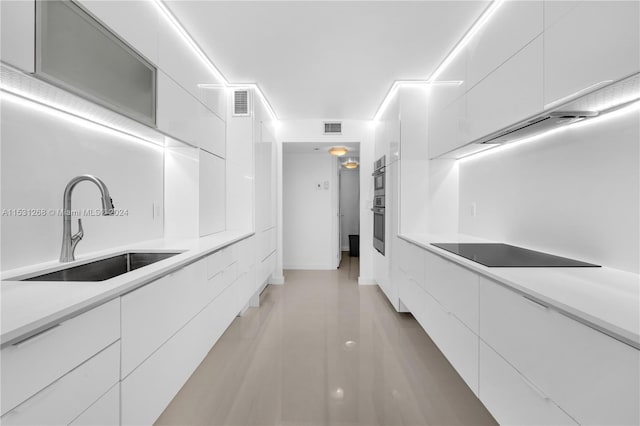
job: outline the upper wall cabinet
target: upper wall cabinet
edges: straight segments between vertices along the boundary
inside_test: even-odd
[[[82,0],[79,3],[120,37],[154,64],[158,64],[158,46],[159,14],[153,2],[137,0],[129,1]]]
[[[540,112],[543,108],[542,91],[543,83],[542,65],[543,45],[541,36],[530,43],[470,90],[467,94],[467,115],[468,133],[465,139],[471,141]]]
[[[0,58],[3,62],[11,65],[30,73],[34,72],[35,21],[34,22],[35,10],[35,1],[0,1],[0,13],[1,17],[0,28]]]
[[[489,23],[475,36],[467,47],[467,61],[468,67],[466,87],[472,87],[498,67],[532,40],[541,34],[543,30],[543,3],[538,1],[518,2],[512,2],[506,1],[496,12]]]
[[[566,2],[544,1],[545,20],[553,23],[544,31],[544,101],[546,105],[608,80],[615,80],[638,71],[640,67],[640,3],[636,1],[596,1]]]
[[[148,125],[155,125],[156,99],[156,68],[143,58],[83,9],[71,1],[36,1],[36,74],[42,78]]]

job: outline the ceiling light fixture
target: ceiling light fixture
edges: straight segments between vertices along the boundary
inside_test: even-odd
[[[348,153],[348,148],[341,146],[335,146],[337,147],[332,147],[328,149],[329,154],[336,156],[342,156]]]
[[[354,169],[358,168],[359,164],[359,162],[354,159],[350,158],[343,162],[342,165],[343,166],[348,169]]]
[[[490,19],[505,0],[494,0],[486,9],[449,53],[427,80],[399,81],[395,81],[385,96],[374,116],[373,121],[379,121],[382,115],[388,106],[391,100],[396,94],[399,86],[404,84],[419,85],[434,85],[443,83],[446,84],[451,82],[440,82],[436,80],[440,75],[477,33]],[[463,84],[460,81],[458,85]]]
[[[213,74],[216,79],[222,84],[222,87],[234,87],[251,88],[255,90],[273,120],[278,120],[278,118],[262,91],[256,83],[247,83],[237,84],[229,82],[184,28],[167,7],[162,0],[151,0],[165,18],[197,56]],[[200,88],[220,88],[220,84],[203,84],[196,85]]]

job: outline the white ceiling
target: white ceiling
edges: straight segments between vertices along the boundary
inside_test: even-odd
[[[371,119],[393,81],[403,79],[426,79],[487,6],[487,1],[210,1],[174,0],[166,2],[171,10],[229,81],[258,83],[280,119],[330,118],[339,119]]]

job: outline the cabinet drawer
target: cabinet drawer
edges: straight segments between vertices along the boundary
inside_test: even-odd
[[[119,383],[115,385],[104,395],[70,424],[76,426],[93,426],[116,425],[120,425],[120,386]]]
[[[15,407],[117,340],[120,333],[120,301],[116,299],[66,321],[37,335],[5,348],[1,352],[2,379],[1,386],[2,414]],[[42,361],[46,356],[46,362]]]
[[[435,299],[425,292],[425,310],[423,328],[474,393],[478,395],[478,352],[479,338],[452,313],[445,310]]]
[[[231,285],[183,328],[154,353],[130,375],[121,382],[122,425],[151,425],[171,401],[232,321],[236,314],[237,296],[235,287]]]
[[[30,398],[20,405],[4,415],[1,419],[3,425],[25,425],[68,424],[96,401],[114,385],[118,383],[119,375],[119,367],[120,347],[118,341]]]
[[[399,274],[400,279],[398,283],[398,294],[400,300],[423,328],[425,328],[426,300],[427,294],[424,289],[404,272],[400,271]]]
[[[481,341],[480,346],[479,379],[480,399],[492,414],[499,424],[512,425],[572,425],[577,424],[550,399],[519,373],[493,350]]]
[[[453,313],[474,332],[478,334],[478,305],[479,301],[478,287],[479,279],[478,275],[432,253],[425,252],[426,286],[426,290],[443,306],[445,310]]]
[[[413,279],[419,286],[424,287],[424,250],[417,246],[403,240],[399,240],[403,243],[399,245],[399,249],[398,263],[399,269],[405,272],[409,278]]]
[[[197,262],[146,285],[122,297],[122,378],[126,376],[163,343],[199,312],[210,300],[207,296],[206,282],[203,262]]]
[[[633,348],[544,306],[530,301],[524,297],[492,281],[480,278],[480,335],[483,340],[580,424],[638,424],[640,420],[639,402],[640,398],[640,351]]]
[[[234,262],[233,255],[230,247],[226,247],[219,250],[208,256],[206,260],[207,278],[210,279],[221,272],[226,268]]]

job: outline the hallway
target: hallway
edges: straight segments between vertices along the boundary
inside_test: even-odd
[[[157,424],[170,425],[479,425],[496,423],[491,416],[468,388],[411,315],[396,313],[377,286],[357,286],[358,258],[350,258],[345,252],[340,270],[334,271],[285,271],[286,285],[269,287],[262,293],[260,309],[250,308],[246,315],[236,319],[158,420]]]

